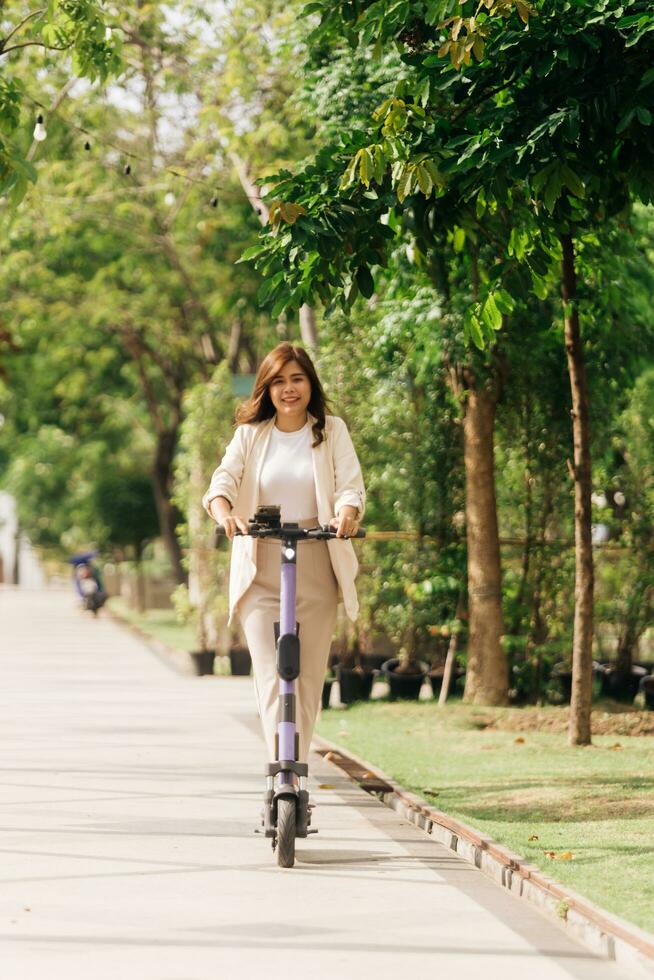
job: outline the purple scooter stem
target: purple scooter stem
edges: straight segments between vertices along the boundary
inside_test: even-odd
[[[280,599],[280,635],[295,634],[296,630],[296,545],[290,546],[287,542],[285,551],[293,551],[292,557],[285,553],[281,568]],[[290,761],[295,760],[295,745],[296,725],[292,722],[284,722],[280,721],[278,727],[279,760]],[[295,694],[295,681],[280,680],[280,695]],[[291,783],[293,774],[284,771],[280,776],[281,783]]]

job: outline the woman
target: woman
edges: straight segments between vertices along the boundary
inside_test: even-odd
[[[204,507],[232,541],[229,597],[230,621],[239,616],[253,661],[256,694],[269,757],[274,759],[279,683],[276,667],[274,623],[279,620],[280,560],[279,541],[247,537],[247,522],[259,505],[281,505],[281,520],[307,527],[330,523],[339,538],[356,533],[365,508],[365,492],[360,466],[344,420],[326,413],[326,398],[312,362],[305,350],[284,341],[266,356],[258,371],[252,396],[236,412],[237,429],[203,499]],[[301,669],[297,692],[297,714],[300,737],[299,761],[306,762],[320,700],[339,599],[343,601],[348,615],[353,621],[359,612],[355,584],[358,564],[351,541],[306,541],[299,544],[297,563],[297,618],[300,625]]]

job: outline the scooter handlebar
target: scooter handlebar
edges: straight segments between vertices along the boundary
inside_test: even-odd
[[[338,537],[334,528],[329,525],[323,525],[318,528],[303,529],[309,533],[299,535],[299,540],[308,539],[337,540]],[[283,536],[283,527],[271,528],[258,526],[251,529],[247,534],[256,537],[278,537],[280,540]],[[362,539],[366,537],[366,530],[360,527],[354,535],[343,535],[340,540],[348,540],[352,538]],[[217,537],[227,537],[225,529],[221,524],[217,524],[215,531]],[[235,532],[235,536],[246,536],[238,528]],[[271,531],[277,532],[279,533],[271,533]]]

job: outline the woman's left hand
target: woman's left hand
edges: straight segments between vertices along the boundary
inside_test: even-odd
[[[337,537],[351,536],[355,535],[359,527],[359,523],[356,518],[358,513],[357,507],[346,505],[341,508],[338,516],[330,519],[330,526],[336,528]]]

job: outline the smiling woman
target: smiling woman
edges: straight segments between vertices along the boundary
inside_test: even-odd
[[[278,704],[278,679],[276,669],[275,623],[280,619],[280,552],[274,541],[249,537],[247,521],[261,505],[281,507],[281,521],[307,527],[331,523],[340,538],[356,534],[365,504],[365,491],[358,459],[344,421],[326,413],[326,398],[311,359],[304,349],[286,342],[279,345],[264,358],[257,375],[252,396],[236,412],[237,430],[216,471],[202,503],[233,541],[230,577],[230,617],[239,616],[253,660],[256,694],[270,756],[274,759]],[[297,700],[300,724],[299,762],[306,760],[320,699],[339,598],[353,620],[359,611],[355,585],[358,563],[351,542],[311,540],[299,551],[297,569],[297,616],[301,626],[302,657]]]

